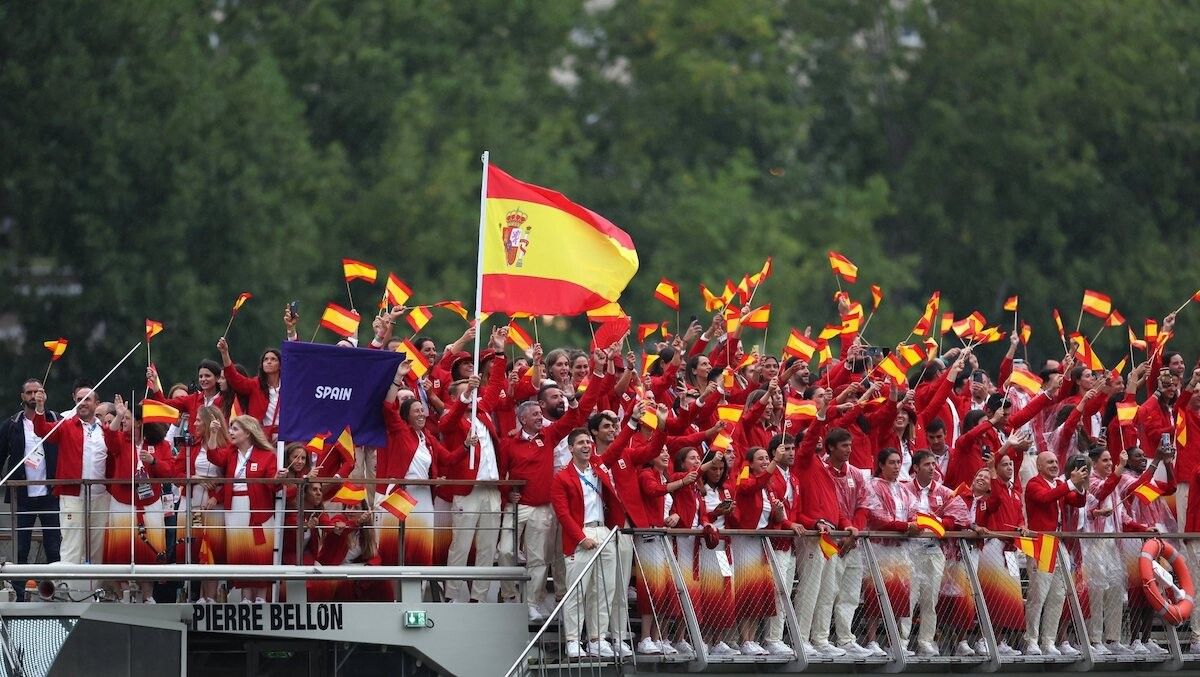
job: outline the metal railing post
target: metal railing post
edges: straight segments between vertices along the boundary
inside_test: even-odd
[[[1077,671],[1088,672],[1093,668],[1094,662],[1091,645],[1086,625],[1086,618],[1083,612],[1076,590],[1073,578],[1074,572],[1074,563],[1064,545],[1061,540],[1057,543],[1058,553],[1058,563],[1067,565],[1056,567],[1056,572],[1063,581],[1065,596],[1076,630],[1076,636],[1081,646],[1076,647],[1080,652],[1080,659],[1071,669]]]
[[[90,485],[87,480],[81,480],[81,493],[84,498],[84,517],[82,527],[84,530],[84,546],[83,561],[86,563],[92,563],[90,558],[91,548],[90,517],[91,517],[90,504]]]
[[[770,537],[760,537],[760,543],[766,554],[775,584],[777,595],[776,603],[783,612],[785,625],[792,637],[794,646],[793,660],[786,664],[788,671],[801,671],[807,668],[808,664],[803,645],[804,638],[800,638],[799,626],[792,600],[792,582],[783,580],[781,571],[775,556],[775,550],[771,544]],[[794,537],[793,541],[793,555],[799,538]],[[826,566],[832,566],[827,561]]]
[[[889,642],[893,661],[884,665],[884,671],[892,673],[901,672],[905,669],[906,661],[906,646],[901,637],[897,621],[894,615],[888,592],[871,543],[869,538],[863,538],[861,544],[876,592],[876,596],[880,609],[880,614],[889,638]]]
[[[667,547],[666,552],[666,559],[672,575],[680,602],[682,614],[685,621],[695,654],[695,659],[689,663],[689,671],[694,672],[704,671],[708,664],[708,654],[696,613],[673,548]],[[698,532],[690,538],[703,538],[703,532]],[[617,565],[619,570],[620,564],[618,551]],[[619,538],[617,542],[619,548]]]
[[[996,672],[1000,666],[998,642],[992,622],[990,612],[984,599],[982,589],[977,570],[979,559],[979,553],[976,554],[975,561],[971,559],[970,540],[959,539],[959,548],[965,561],[965,568],[975,600],[976,615],[981,634],[988,646],[988,661],[980,666],[982,672]]]

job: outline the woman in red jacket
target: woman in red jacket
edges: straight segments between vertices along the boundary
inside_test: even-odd
[[[210,564],[225,561],[224,513],[214,508],[218,501],[217,495],[220,485],[202,480],[223,477],[223,470],[208,458],[211,451],[231,446],[226,419],[217,406],[204,406],[197,411],[197,420],[203,433],[191,449],[180,453],[174,460],[173,476],[201,480],[191,484],[187,491],[184,505],[186,516],[192,520],[192,563]],[[203,580],[200,584],[199,603],[216,604],[217,580]]]
[[[464,461],[467,451],[477,440],[473,435],[451,453],[432,435],[426,433],[427,409],[419,399],[408,399],[396,405],[398,394],[411,367],[411,361],[404,361],[398,368],[382,407],[383,415],[387,430],[388,443],[385,449],[380,449],[377,458],[376,477],[426,480],[440,477],[439,468]],[[434,565],[434,506],[430,485],[405,485],[388,483],[378,495],[380,500],[386,499],[393,491],[401,488],[416,499],[417,506],[406,516],[404,532],[404,565]],[[383,564],[391,565],[399,562],[399,520],[388,510],[379,510],[376,515],[380,532],[379,551]]]
[[[142,424],[139,404],[132,415],[119,396],[115,397],[116,415],[109,428],[117,432],[118,445],[109,452],[116,455],[112,458],[109,490],[112,498],[104,540],[104,562],[110,564],[145,564],[166,563],[166,544],[160,483],[148,481],[153,477],[170,477],[174,468],[170,445],[165,440],[166,426],[162,424]],[[127,582],[121,582],[122,592],[127,588]]]
[[[916,497],[898,482],[903,458],[896,448],[885,448],[877,454],[873,479],[868,486],[866,505],[868,512],[868,528],[877,531],[891,531],[912,536],[919,532],[914,520],[916,512]],[[910,583],[912,576],[912,564],[908,552],[908,542],[899,538],[875,539],[873,545],[892,611],[897,619],[910,616]],[[866,603],[865,611],[869,619],[867,634],[867,649],[877,653],[880,648],[876,639],[882,612],[881,600],[872,581],[868,576],[864,599]],[[906,647],[906,655],[914,655]]]
[[[147,370],[148,385],[150,388],[149,399],[164,402],[188,416],[190,432],[197,441],[202,436],[204,429],[200,426],[198,412],[200,408],[207,406],[222,406],[222,398],[219,387],[220,366],[213,360],[203,359],[197,369],[196,385],[200,389],[196,392],[167,397],[158,390],[160,382],[156,368],[152,364]]]
[[[261,355],[259,374],[253,378],[244,376],[237,371],[230,357],[226,338],[222,337],[218,340],[217,347],[221,355],[224,375],[231,390],[238,395],[248,399],[247,414],[259,421],[268,440],[273,442],[276,436],[280,414],[281,353],[277,349],[269,348]]]
[[[760,623],[776,614],[774,581],[772,572],[760,539],[753,536],[733,537],[734,583],[734,597],[737,601],[736,615],[739,625],[742,655],[765,655],[769,653],[755,640]],[[734,527],[741,529],[757,530],[778,528],[789,517],[783,514],[784,503],[769,490],[770,479],[776,473],[776,465],[764,447],[752,447],[745,454],[746,463],[734,481],[735,511]]]
[[[639,653],[673,655],[680,652],[669,641],[663,640],[661,623],[665,620],[675,620],[681,618],[678,596],[670,571],[665,548],[670,541],[664,537],[637,537],[635,541],[638,601],[642,617],[643,637],[636,648]],[[669,475],[669,453],[664,445],[649,467],[639,473],[639,487],[650,527],[676,528],[680,516],[672,513],[674,491],[693,485],[698,477],[697,472],[681,473],[677,476]]]
[[[694,567],[687,567],[698,580],[695,606],[702,634],[707,640],[709,653],[718,656],[738,655],[738,651],[723,641],[734,625],[734,617],[732,548],[729,537],[721,537],[714,549],[702,548],[699,554],[698,573]],[[724,453],[709,451],[711,456],[700,487],[706,520],[717,530],[725,528],[727,519],[733,508],[733,494],[727,483],[728,467]]]
[[[279,486],[276,482],[235,482],[221,485],[215,495],[209,497],[205,507],[212,509],[220,499],[225,509],[227,562],[231,564],[266,565],[271,563],[274,544],[274,502]],[[277,457],[257,420],[250,416],[235,417],[230,425],[231,447],[209,450],[208,457],[213,464],[222,468],[224,477],[231,479],[275,479],[279,478]],[[243,602],[264,603],[271,581],[257,580],[232,581],[233,586],[241,589]]]

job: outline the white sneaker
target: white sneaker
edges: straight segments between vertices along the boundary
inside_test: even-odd
[[[1111,655],[1112,653],[1104,644],[1100,643],[1095,643],[1091,645],[1092,651],[1094,655],[1102,656]]]
[[[530,623],[540,623],[546,621],[546,616],[542,614],[538,607],[531,604],[528,608],[528,618]]]
[[[1140,639],[1136,639],[1129,645],[1130,651],[1134,654],[1150,654],[1149,648],[1144,645]]]
[[[627,601],[632,603],[637,602],[637,594],[635,586],[628,586],[626,593]]]
[[[964,640],[957,644],[954,652],[956,656],[973,656],[977,655],[975,650]]]
[[[817,650],[811,642],[806,640],[801,643],[801,649],[806,656],[813,656],[817,655]]]
[[[1039,656],[1043,655],[1042,650],[1038,647],[1036,643],[1032,641],[1027,641],[1023,651],[1024,655],[1031,656]]]
[[[873,652],[855,642],[849,642],[838,645],[845,652],[847,656],[858,658],[868,657],[873,655]]]
[[[761,646],[771,655],[794,655],[793,649],[781,641],[768,641]]]
[[[1057,657],[1064,655],[1056,646],[1051,643],[1047,643],[1041,647],[1042,653],[1047,656]]]
[[[1106,648],[1111,655],[1131,655],[1133,652],[1130,647],[1120,643],[1119,641],[1106,643]]]
[[[731,647],[725,641],[721,641],[712,647],[709,653],[714,656],[728,656],[739,655],[738,651]]]
[[[838,658],[846,655],[846,651],[828,642],[824,642],[815,647],[817,652],[821,656],[831,658]]]
[[[871,641],[864,647],[872,656],[879,657],[887,657],[887,652],[883,650],[877,641]]]
[[[998,646],[998,653],[1003,656],[1013,656],[1020,655],[1020,652],[1008,645],[1006,641],[1001,641]]]
[[[937,646],[930,642],[922,641],[917,641],[917,654],[926,657],[940,656],[940,652]],[[969,651],[969,646],[967,648]]]
[[[674,648],[677,653],[686,654],[695,654],[695,650],[689,642],[681,639],[674,644]]]
[[[633,656],[633,652],[628,643],[624,641],[619,641],[614,644],[610,643],[615,653],[617,653],[620,657],[625,658]]]
[[[1168,650],[1158,645],[1155,640],[1151,639],[1144,643],[1144,644],[1151,654],[1158,655],[1164,655],[1168,653]]]
[[[1065,656],[1077,656],[1081,655],[1079,650],[1075,648],[1067,641],[1064,641],[1057,647],[1061,654]]]
[[[981,637],[972,647],[976,654],[977,655],[988,655],[989,653],[986,640]]]
[[[598,640],[589,641],[587,651],[588,655],[603,658],[614,658],[615,654],[611,645],[607,640],[602,638]]]
[[[662,651],[658,643],[648,636],[638,643],[635,651],[640,654],[655,655],[661,655]]]
[[[741,646],[741,651],[742,655],[759,656],[769,655],[767,651],[754,640],[744,642]]]
[[[577,659],[582,657],[583,653],[581,650],[579,642],[575,640],[571,640],[566,643],[566,647],[565,651],[568,658]]]
[[[679,652],[670,642],[665,640],[662,640],[658,642],[660,650],[663,655],[677,655]]]
[[[1200,641],[1193,641],[1188,648],[1188,652],[1193,654],[1200,653]]]

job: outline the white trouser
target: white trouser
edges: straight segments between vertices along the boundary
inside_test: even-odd
[[[616,584],[616,550],[611,542],[600,552],[599,559],[577,589],[566,597],[563,613],[564,637],[566,641],[579,641],[586,619],[590,639],[598,639],[603,632],[608,630],[612,592]],[[564,558],[567,578],[562,587],[563,593],[581,577],[596,551],[577,548],[575,554]],[[609,534],[608,527],[601,525],[583,528],[584,535],[599,545]],[[580,602],[582,598],[584,611],[581,617]]]
[[[539,604],[544,597],[547,569],[545,555],[547,538],[558,525],[550,505],[532,507],[521,504],[517,508],[516,531],[514,535],[512,509],[505,509],[503,513],[498,553],[498,561],[501,566],[516,566],[517,543],[522,542],[526,561],[526,569],[530,577],[525,589],[524,601],[532,605]],[[517,583],[509,581],[502,584],[501,595],[504,600],[517,599]]]
[[[826,566],[833,569],[832,578],[836,583],[829,591],[823,590],[819,593],[813,624],[812,636],[814,644],[823,644],[829,641],[831,619],[835,626],[837,643],[842,644],[853,642],[856,638],[852,631],[853,617],[861,602],[862,582],[864,573],[861,549],[856,548],[843,555],[835,555]]]
[[[921,621],[917,641],[933,642],[937,622],[936,605],[946,565],[944,554],[939,546],[928,546],[926,541],[915,541],[912,547],[913,577],[910,583],[910,616],[901,619],[901,637],[906,642],[910,638],[914,610],[919,606],[921,611]]]
[[[561,526],[555,517],[554,526],[546,541],[546,560],[549,564],[550,574],[554,581],[556,599],[561,599],[567,585],[567,574],[562,542],[562,533]]]
[[[775,550],[772,546],[770,551],[774,557],[780,576],[785,591],[790,591],[795,576],[796,566],[796,559],[795,552],[791,550]],[[764,640],[768,642],[777,642],[782,640],[785,623],[785,611],[782,605],[777,604],[777,613],[768,620]]]
[[[630,580],[632,568],[634,544],[632,535],[620,533],[614,538],[614,544],[617,549],[616,554],[617,569],[615,573],[611,602],[610,625],[611,637],[615,639],[632,639],[632,634],[629,628],[629,602],[627,598],[627,590]]]
[[[1185,551],[1190,555],[1187,564],[1194,577],[1200,572],[1200,541],[1190,540],[1185,541],[1186,547]],[[1191,617],[1190,626],[1192,630],[1192,642],[1200,642],[1200,604],[1194,605]]]
[[[60,523],[62,538],[60,557],[62,562],[72,564],[94,563],[103,564],[104,530],[107,524],[110,505],[110,495],[104,491],[93,494],[90,500],[87,529],[89,535],[85,537],[84,527],[86,492],[85,486],[85,493],[78,496],[61,496],[59,501]],[[90,547],[85,539],[90,538]]]
[[[837,583],[834,578],[835,568],[820,550],[817,538],[801,538],[798,543],[796,551],[796,568],[798,576],[798,585],[793,596],[793,605],[797,620],[797,651],[801,642],[813,641],[817,633],[814,628],[814,619],[818,600],[823,592],[827,595],[836,595]],[[824,629],[825,642],[828,637],[828,626]]]
[[[1053,573],[1046,573],[1039,570],[1030,558],[1027,562],[1029,582],[1026,604],[1026,630],[1025,639],[1042,647],[1054,644],[1065,600],[1065,589],[1058,569]],[[1064,563],[1060,560],[1057,566],[1062,567]]]
[[[1188,481],[1180,481],[1177,485],[1175,496],[1178,529],[1180,532],[1184,531],[1186,523],[1188,497],[1190,489]]]
[[[447,564],[451,566],[466,566],[472,543],[475,548],[475,566],[492,566],[495,560],[500,522],[500,498],[498,489],[494,487],[475,486],[466,496],[454,496],[452,502],[452,540],[448,551]],[[475,580],[470,587],[470,599],[484,601],[490,586],[490,581]],[[467,586],[463,580],[453,580],[447,584],[447,598],[458,601]]]

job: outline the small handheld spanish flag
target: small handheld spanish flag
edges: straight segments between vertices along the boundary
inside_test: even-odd
[[[1162,496],[1162,493],[1153,486],[1149,484],[1143,484],[1136,488],[1133,493],[1148,504],[1152,503]]]
[[[821,533],[818,544],[822,553],[827,560],[839,553],[839,548],[832,538],[828,533]]]
[[[417,505],[417,500],[410,494],[401,487],[397,487],[394,491],[383,499],[380,503],[380,507],[395,516],[399,521],[405,521],[407,517]]]
[[[254,296],[249,292],[243,292],[236,299],[232,309],[232,314],[236,315],[246,301]]]
[[[355,445],[351,433],[351,428],[347,425],[337,438],[336,443],[338,449],[352,462],[355,458]]]
[[[346,481],[334,496],[330,500],[347,505],[357,505],[367,499],[367,493],[365,487]]]
[[[320,325],[344,338],[357,334],[360,320],[360,316],[356,311],[346,309],[335,303],[329,302],[322,315]]]
[[[389,273],[385,286],[385,298],[388,305],[395,306],[405,305],[412,295],[412,289],[393,273]]]
[[[44,341],[43,346],[51,352],[51,362],[56,361],[62,357],[68,345],[68,340],[64,338],[60,338],[56,340]]]
[[[944,538],[946,531],[940,520],[934,516],[924,512],[920,512],[916,514],[915,522],[920,528],[928,530],[932,532],[939,538]]]
[[[828,259],[833,272],[849,283],[854,284],[857,279],[858,267],[842,254],[832,250],[828,252]]]
[[[142,421],[144,424],[149,423],[160,423],[169,425],[177,422],[180,418],[180,414],[179,410],[164,403],[151,400],[144,400],[142,403]]]
[[[654,298],[666,305],[670,309],[678,312],[680,309],[680,301],[679,286],[666,278],[662,278],[655,289]]]
[[[344,258],[342,260],[345,281],[348,283],[355,280],[363,280],[372,284],[376,281],[377,275],[377,270],[375,266],[352,259]]]
[[[145,325],[146,340],[148,342],[155,336],[162,331],[164,327],[162,322],[146,318]]]
[[[410,325],[414,332],[420,332],[424,327],[432,318],[432,313],[427,306],[418,306],[413,308],[405,317],[406,322]]]

